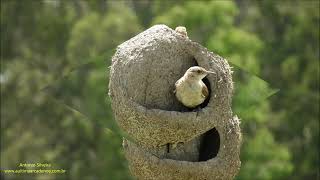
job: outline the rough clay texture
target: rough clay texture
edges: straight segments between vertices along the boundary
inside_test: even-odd
[[[231,107],[233,85],[230,67],[225,59],[212,53],[197,43],[183,37],[165,25],[156,25],[150,28],[118,46],[117,50],[112,60],[109,89],[109,94],[112,100],[112,107],[117,123],[135,142],[124,139],[123,145],[130,169],[133,175],[140,179],[153,179],[162,180],[179,179],[183,180],[192,179],[233,179],[239,170],[241,164],[239,157],[240,151],[241,135],[238,117],[233,117]],[[188,111],[178,102],[173,93],[175,83],[184,73],[190,67],[196,64],[208,70],[215,71],[216,75],[207,77],[211,88],[210,100],[207,106],[196,112]],[[198,147],[201,140],[201,135],[212,128],[216,128],[220,136],[220,148],[216,157],[202,162],[197,162],[199,151]],[[169,143],[170,152],[166,151]]]

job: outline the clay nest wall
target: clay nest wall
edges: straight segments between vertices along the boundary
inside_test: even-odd
[[[124,140],[123,145],[130,169],[133,175],[141,179],[232,179],[237,173],[240,167],[240,162],[239,158],[240,150],[241,135],[238,118],[232,114],[231,106],[233,87],[231,72],[230,68],[226,60],[187,38],[182,36],[165,25],[155,25],[120,45],[112,59],[112,64],[110,74],[109,94],[111,98],[114,115],[119,127],[127,133],[134,141]],[[190,111],[178,102],[173,93],[175,83],[190,66],[198,65],[217,74],[208,76],[204,81],[209,88],[210,94],[208,100],[196,111]]]

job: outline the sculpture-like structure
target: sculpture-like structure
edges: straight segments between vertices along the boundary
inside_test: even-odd
[[[241,135],[238,118],[232,114],[231,106],[233,85],[230,67],[225,59],[212,53],[197,43],[190,40],[164,25],[155,25],[120,45],[113,57],[110,76],[109,93],[112,100],[112,107],[117,123],[134,141],[124,139],[123,146],[132,174],[139,179],[149,179],[162,180],[179,179],[183,180],[192,179],[233,179],[239,170],[241,164],[239,159],[241,139]],[[208,76],[205,82],[210,90],[209,98],[198,111],[189,111],[178,102],[173,93],[175,83],[184,73],[190,67],[196,65],[215,72],[216,76]]]

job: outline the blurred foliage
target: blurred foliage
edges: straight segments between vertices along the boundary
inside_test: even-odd
[[[138,20],[132,11],[132,10],[125,6],[120,4],[116,4],[105,15],[101,16],[93,12],[84,17],[77,22],[74,26],[71,32],[71,36],[67,48],[67,57],[75,62],[87,61],[100,55],[103,54],[112,52],[119,43],[132,37],[139,32],[143,30],[138,23]],[[121,16],[119,16],[119,11],[122,11]],[[129,26],[128,22],[132,23]]]
[[[152,0],[135,1],[89,0],[91,1],[33,0],[1,0],[1,70],[0,74],[1,94],[1,169],[15,169],[18,163],[48,162],[58,169],[66,169],[67,173],[63,175],[29,175],[25,177],[35,179],[131,179],[121,146],[123,133],[119,130],[113,119],[107,91],[109,68],[112,55],[118,45],[154,24],[163,23],[173,28],[180,25],[186,26],[190,38],[201,43],[214,52],[226,58],[233,67],[235,86],[233,105],[234,113],[240,116],[243,135],[243,144],[241,153],[242,167],[237,179],[319,179],[319,41],[320,1],[246,1],[242,0],[228,1],[186,1]]]

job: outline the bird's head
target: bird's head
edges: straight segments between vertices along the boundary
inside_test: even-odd
[[[209,71],[208,71],[205,69],[201,67],[197,66],[192,66],[194,67],[191,67],[186,71],[185,76],[190,79],[199,80],[203,79],[203,78],[209,74],[215,74],[215,72]]]

